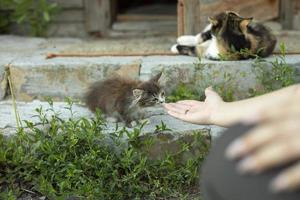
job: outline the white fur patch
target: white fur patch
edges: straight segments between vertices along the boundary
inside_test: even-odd
[[[204,58],[205,57],[209,59],[220,59],[219,55],[220,53],[218,47],[216,38],[213,36],[209,45],[207,49],[204,54]]]
[[[158,99],[160,104],[165,103],[165,96],[161,94],[159,94]]]
[[[210,45],[212,42],[212,40],[208,40],[204,42],[199,45],[201,47],[207,49]]]
[[[208,24],[204,29],[202,32],[202,33],[200,33],[195,36],[196,37],[196,41],[198,45],[199,44],[203,43],[202,34],[203,33],[209,31],[211,29],[212,25],[213,24]]]
[[[202,37],[202,33],[200,33],[195,36],[196,38],[196,43],[199,44],[203,43]]]
[[[197,37],[195,36],[189,35],[186,35],[178,37],[177,42],[179,45],[190,46],[195,46],[199,43],[197,43]]]
[[[208,31],[212,28],[212,24],[208,24],[204,29],[203,32],[207,32]]]
[[[171,48],[171,52],[174,53],[179,53],[178,49],[177,48],[177,44],[174,44]]]
[[[202,38],[202,34],[204,32],[206,32],[210,30],[212,26],[212,24],[208,24],[204,29],[202,32],[202,33],[197,34],[196,36],[189,35],[185,35],[180,37],[178,37],[177,42],[178,44],[186,46],[195,46],[202,43],[203,42]]]

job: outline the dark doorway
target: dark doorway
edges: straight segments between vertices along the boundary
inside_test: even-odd
[[[128,0],[126,1],[120,0],[116,2],[116,13],[114,22],[112,28],[111,36],[126,36],[130,37],[145,36],[176,36],[177,32],[177,0]]]

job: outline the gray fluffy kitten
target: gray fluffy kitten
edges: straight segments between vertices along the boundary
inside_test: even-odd
[[[159,83],[162,73],[160,73],[147,81],[143,81],[120,77],[121,76],[115,76],[102,81],[97,82],[91,86],[85,97],[86,104],[91,111],[95,112],[97,108],[101,110],[107,117],[111,117],[116,118],[120,122],[125,122],[127,126],[131,127],[131,122],[140,120],[145,117],[143,109],[144,107],[148,107],[164,103],[165,101],[165,93],[162,87]]]

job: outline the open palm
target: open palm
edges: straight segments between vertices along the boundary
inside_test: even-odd
[[[174,117],[191,123],[200,124],[211,124],[213,120],[214,114],[218,108],[218,107],[223,101],[221,97],[214,91],[213,92],[212,88],[207,88],[205,91],[206,98],[205,101],[187,100],[179,101],[175,103],[173,103],[165,104],[164,106],[168,114]]]

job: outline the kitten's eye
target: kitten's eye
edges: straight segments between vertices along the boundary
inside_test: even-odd
[[[160,94],[163,96],[165,96],[165,92],[164,91]]]
[[[158,98],[156,97],[151,100],[153,101],[158,101]]]

